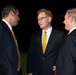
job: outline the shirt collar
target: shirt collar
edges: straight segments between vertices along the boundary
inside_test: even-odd
[[[6,20],[2,19],[2,21],[4,21],[6,23],[10,30],[12,29],[12,27]]]
[[[75,27],[71,29],[68,34],[69,34],[74,30],[76,29],[76,27]]]
[[[46,30],[47,33],[52,31],[52,26]],[[42,32],[43,34],[44,30],[42,30]]]

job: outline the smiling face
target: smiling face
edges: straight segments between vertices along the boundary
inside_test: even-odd
[[[50,26],[51,21],[51,17],[48,16],[44,13],[46,12],[42,12],[38,14],[38,19],[37,17],[38,21],[39,27],[44,30],[47,30]]]
[[[64,21],[63,22],[65,25],[65,29],[69,31],[73,28],[76,27],[76,8],[74,9],[69,9],[66,13],[64,17]]]
[[[70,30],[70,17],[69,19],[67,12],[64,17],[64,19],[63,23],[65,24],[65,28],[66,30]]]

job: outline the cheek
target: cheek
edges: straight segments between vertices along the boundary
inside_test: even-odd
[[[48,23],[48,20],[44,20],[43,23],[46,24]]]

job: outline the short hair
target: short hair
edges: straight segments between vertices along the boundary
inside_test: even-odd
[[[42,12],[44,12],[46,15],[51,17],[52,19],[53,17],[53,15],[51,11],[43,8],[44,9],[41,9],[37,11],[37,15],[41,13]]]
[[[76,8],[71,8],[73,9],[69,9],[67,10],[68,18],[71,17],[75,20],[76,23]]]
[[[2,11],[2,18],[7,17],[9,14],[11,10],[15,15],[17,11],[18,12],[19,12],[16,6],[9,4],[5,6]]]

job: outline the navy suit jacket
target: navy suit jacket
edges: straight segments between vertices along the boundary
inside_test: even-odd
[[[64,35],[63,32],[53,29],[48,42],[45,54],[43,54],[42,50],[42,46],[41,42],[42,38],[41,39],[42,35],[42,31],[39,32],[34,34],[35,35],[32,35],[30,46],[28,53],[27,60],[27,73],[31,73],[30,72],[34,74],[32,75],[53,75],[53,65],[55,65],[56,59],[59,49],[59,48],[61,44],[64,39]]]
[[[66,39],[60,49],[60,50],[57,60],[57,66],[56,64],[57,68],[57,75],[76,75],[76,29],[74,30],[68,35],[67,35]]]
[[[18,61],[18,57],[16,47],[15,42],[13,38],[12,34],[10,30],[6,24],[5,22],[1,21],[0,24],[0,75],[17,75],[17,71]]]

